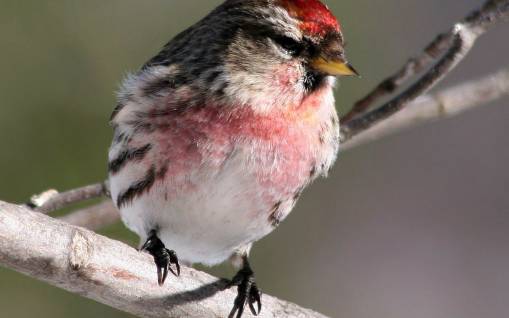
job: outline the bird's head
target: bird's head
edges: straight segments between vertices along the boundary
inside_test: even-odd
[[[247,104],[259,109],[265,110],[297,103],[306,96],[324,87],[332,88],[335,76],[346,76],[358,74],[347,61],[344,50],[344,40],[340,24],[328,8],[318,0],[227,0],[201,21],[172,40],[158,57],[154,58],[149,65],[166,64],[177,64],[180,76],[219,96],[223,96],[233,104]]]
[[[343,76],[358,75],[357,71],[348,63],[345,57],[344,46],[345,44],[340,24],[328,7],[318,0],[279,0],[274,3],[284,8],[292,18],[297,21],[293,21],[296,31],[291,38],[285,41],[294,42],[295,46],[300,47],[299,53],[311,69],[324,75]],[[285,45],[284,42],[279,45]]]

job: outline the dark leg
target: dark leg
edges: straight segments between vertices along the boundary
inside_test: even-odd
[[[168,274],[168,270],[172,272],[176,276],[180,276],[180,267],[177,255],[174,251],[167,249],[161,240],[159,239],[155,230],[152,230],[149,234],[149,236],[146,242],[141,249],[141,251],[146,251],[154,257],[154,260],[157,267],[158,283],[161,287],[163,285],[166,279]],[[176,267],[176,273],[171,266],[173,263]]]
[[[247,254],[242,257],[243,264],[242,268],[232,280],[229,285],[230,287],[237,286],[238,294],[235,300],[233,309],[230,313],[229,318],[241,318],[247,303],[251,311],[255,316],[259,314],[262,308],[261,297],[261,293],[256,284],[254,274],[249,264]],[[255,303],[257,306],[257,311],[255,308]]]

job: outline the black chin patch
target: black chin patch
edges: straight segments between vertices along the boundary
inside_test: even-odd
[[[309,92],[313,92],[319,88],[325,83],[326,77],[325,75],[317,73],[318,72],[308,71],[305,76],[304,81],[304,85],[305,89]]]

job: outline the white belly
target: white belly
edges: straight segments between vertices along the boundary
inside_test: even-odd
[[[192,186],[183,188],[171,183],[165,183],[161,180],[156,182],[149,192],[144,194],[121,209],[122,219],[127,226],[141,237],[142,242],[146,241],[148,231],[157,228],[159,236],[168,249],[175,250],[182,261],[192,263],[202,263],[208,265],[214,265],[225,261],[237,250],[245,248],[251,243],[270,233],[274,228],[269,221],[271,206],[263,203],[260,189],[255,177],[246,169],[247,165],[241,154],[229,160],[220,170],[204,165],[189,177]],[[125,183],[125,178],[137,180],[127,175],[131,172],[137,174],[136,168],[129,171],[127,166],[125,172],[110,178],[112,197],[116,198]]]

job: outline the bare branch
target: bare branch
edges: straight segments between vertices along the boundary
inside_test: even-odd
[[[120,220],[120,216],[119,212],[113,204],[112,200],[108,200],[101,203],[82,209],[75,211],[64,216],[59,219],[73,225],[83,227],[93,231],[96,231],[116,223]]]
[[[46,214],[59,210],[73,204],[101,197],[107,195],[109,191],[107,182],[104,182],[90,185],[60,193],[55,190],[49,190],[39,195],[34,195],[26,206],[33,208],[37,211]]]
[[[69,225],[63,222],[33,211],[25,207],[0,202],[0,264],[56,286],[129,313],[143,317],[227,317],[236,295],[234,290],[223,290],[227,282],[190,268],[184,268],[180,277],[170,279],[164,287],[158,287],[154,263],[150,255],[141,253],[124,244],[96,234],[85,229]],[[259,317],[323,317],[325,316],[264,294],[263,298],[264,308]]]
[[[407,62],[399,72],[385,80],[370,94],[356,104],[350,113],[345,116],[342,122],[341,137],[343,143],[383,120],[386,119],[405,107],[419,96],[428,91],[442,79],[464,58],[474,45],[478,37],[487,31],[489,27],[509,17],[509,0],[490,0],[479,10],[473,12],[461,22],[456,24],[449,32],[439,35],[424,51],[421,55]],[[443,55],[430,70],[423,75],[420,79],[403,92],[385,104],[374,110],[363,114],[368,109],[383,96],[393,93],[410,78],[421,71],[435,60],[442,52]]]
[[[448,33],[440,35],[430,44],[423,51],[420,55],[410,59],[407,62],[398,72],[382,81],[373,91],[354,104],[353,108],[342,118],[342,123],[347,123],[355,117],[363,113],[384,97],[394,93],[413,76],[420,73],[429,66],[450,47],[453,38],[451,33]]]
[[[438,92],[433,94],[420,97],[398,113],[391,117],[364,131],[352,139],[342,146],[342,150],[347,150],[374,140],[376,140],[407,128],[421,124],[425,122],[456,116],[475,107],[485,105],[504,96],[509,96],[509,68],[497,73],[489,75],[481,79],[470,81]]]

